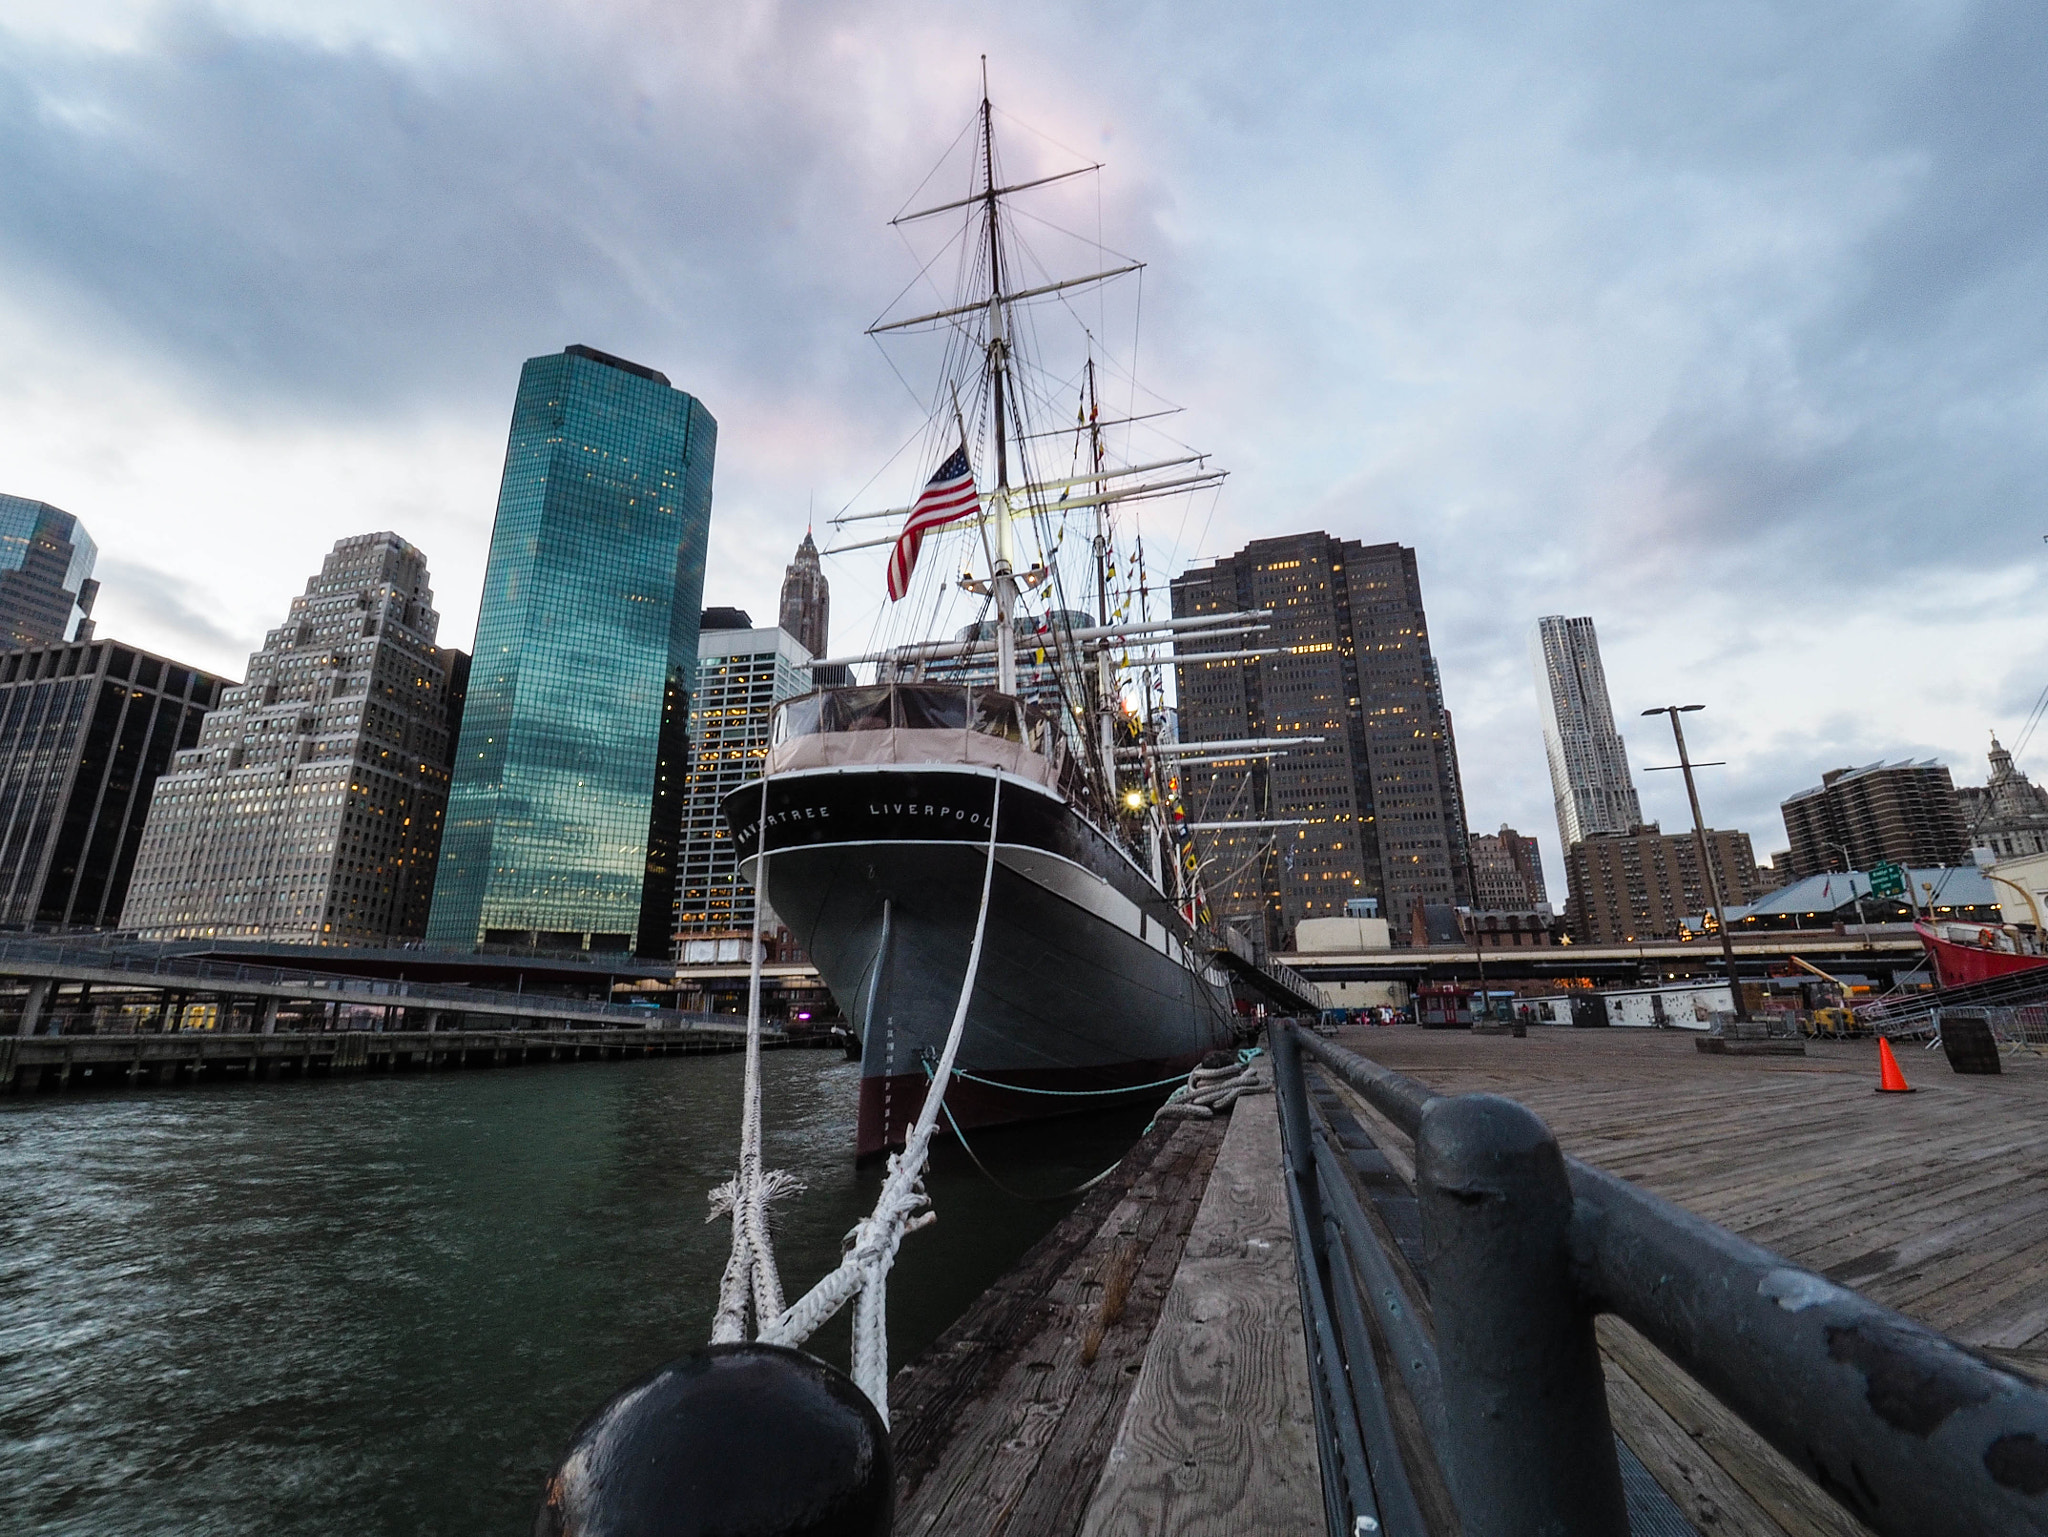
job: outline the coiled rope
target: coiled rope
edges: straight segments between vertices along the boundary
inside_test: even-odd
[[[734,1179],[711,1193],[713,1216],[732,1216],[732,1248],[722,1282],[712,1337],[714,1344],[745,1340],[750,1300],[760,1342],[793,1346],[802,1343],[850,1300],[855,1302],[851,1375],[887,1423],[886,1279],[904,1235],[936,1221],[922,1182],[928,1152],[954,1066],[982,958],[995,862],[1001,780],[995,779],[979,906],[965,976],[944,1048],[932,1073],[920,1114],[902,1152],[891,1156],[875,1209],[850,1232],[842,1262],[793,1304],[784,1306],[768,1230],[767,1207],[776,1196],[801,1187],[789,1174],[761,1170],[760,1043],[761,921],[766,890],[768,779],[764,769],[757,851],[756,898],[739,1170]]]

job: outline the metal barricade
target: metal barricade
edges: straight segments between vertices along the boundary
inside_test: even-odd
[[[1285,1022],[1270,1032],[1332,1534],[1423,1534],[1411,1470],[1395,1435],[1369,1326],[1399,1376],[1469,1537],[1626,1537],[1631,1522],[1592,1324],[1600,1312],[1620,1316],[1880,1537],[2048,1532],[2048,1389],[1617,1177],[1564,1156],[1543,1121],[1517,1102],[1487,1094],[1447,1096]],[[1420,1271],[1435,1329],[1425,1331],[1329,1134],[1309,1105],[1303,1055],[1346,1084],[1413,1141],[1423,1237]]]

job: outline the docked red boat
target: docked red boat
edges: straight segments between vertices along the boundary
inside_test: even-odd
[[[2048,955],[2026,952],[2016,931],[1985,925],[1917,922],[1915,928],[1935,968],[1937,985],[1943,989],[1964,986],[2048,966]]]

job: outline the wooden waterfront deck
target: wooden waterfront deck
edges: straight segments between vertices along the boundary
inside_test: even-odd
[[[2048,1057],[2008,1057],[2001,1077],[1958,1077],[1939,1054],[1907,1049],[1900,1059],[1917,1093],[1879,1096],[1874,1042],[1812,1042],[1805,1058],[1706,1056],[1682,1032],[1534,1030],[1524,1039],[1400,1028],[1345,1031],[1339,1043],[1445,1092],[1495,1092],[1520,1100],[1548,1121],[1565,1149],[2025,1372],[2048,1378],[2048,1115]],[[1624,1324],[1603,1318],[1600,1329],[1616,1429],[1700,1534],[1849,1537],[1866,1531]],[[1402,1180],[1413,1178],[1408,1141],[1346,1090],[1344,1097]]]
[[[891,1385],[899,1481],[898,1534],[1041,1537],[1045,1534],[1308,1532],[1321,1528],[1321,1495],[1293,1251],[1280,1179],[1279,1139],[1273,1101],[1269,1095],[1241,1100],[1228,1120],[1163,1122],[1142,1140],[1121,1167]]]

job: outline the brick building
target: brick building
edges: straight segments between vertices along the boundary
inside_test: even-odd
[[[1921,762],[1879,763],[1827,771],[1819,784],[1780,804],[1789,839],[1792,872],[1799,878],[1842,867],[1845,849],[1849,869],[1867,870],[1884,860],[1902,865],[1950,867],[1969,864],[1969,836],[1961,803],[1947,767],[1931,760]]]
[[[1701,873],[1694,834],[1664,834],[1653,822],[1627,833],[1596,834],[1573,845],[1565,852],[1570,892],[1566,926],[1574,939],[1581,943],[1613,944],[1678,937],[1688,920],[1696,921],[1712,906],[1712,895]],[[1731,906],[1745,906],[1763,893],[1748,834],[1709,829],[1704,834],[1724,901]]]

